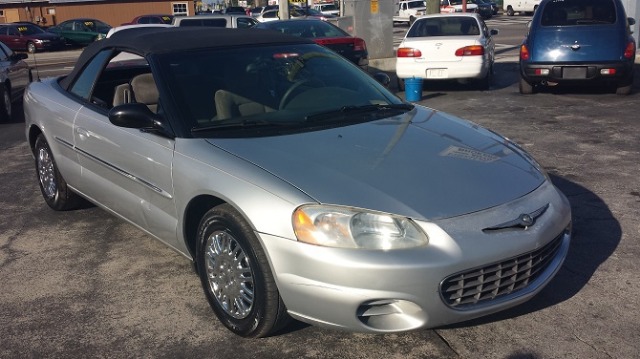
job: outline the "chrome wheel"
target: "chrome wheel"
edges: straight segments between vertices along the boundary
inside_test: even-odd
[[[37,155],[37,167],[39,180],[43,190],[43,192],[47,198],[53,198],[56,194],[57,190],[56,177],[55,169],[53,161],[48,151],[44,148],[39,148]]]
[[[244,319],[249,315],[254,305],[254,283],[251,264],[243,249],[232,235],[224,231],[216,231],[211,234],[206,241],[204,254],[206,267],[206,272],[211,292],[221,307],[227,314],[236,319]]]
[[[34,53],[38,50],[37,49],[34,43],[30,42],[27,45],[27,50],[28,52],[33,54]]]

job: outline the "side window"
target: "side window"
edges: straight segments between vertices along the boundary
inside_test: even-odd
[[[0,43],[0,61],[8,61],[11,54],[10,50],[4,45],[5,44]]]
[[[70,92],[87,100],[89,100],[95,82],[98,76],[104,67],[106,62],[108,61],[112,51],[108,49],[102,51],[95,56],[83,70],[74,83],[70,90]]]
[[[143,17],[139,19],[138,23],[143,24],[147,24],[151,23],[151,19],[147,17]]]
[[[247,28],[251,27],[255,25],[257,21],[247,18],[238,18],[237,21],[237,27],[240,28]]]

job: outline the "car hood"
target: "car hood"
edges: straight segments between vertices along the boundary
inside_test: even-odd
[[[587,26],[547,27],[539,26],[537,30],[531,37],[530,49],[531,53],[531,61],[538,62],[558,62],[562,61],[585,62],[620,61],[627,45],[627,36],[620,36],[621,32],[616,24],[606,25]]]
[[[397,214],[418,219],[446,218],[482,210],[514,200],[534,190],[544,182],[545,178],[528,155],[511,142],[477,125],[434,110],[417,106],[414,110],[404,114],[372,122],[305,133],[259,138],[219,138],[207,140],[212,144],[277,176],[321,203],[346,205]]]

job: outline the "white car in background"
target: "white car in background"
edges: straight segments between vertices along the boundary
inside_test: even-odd
[[[334,4],[333,3],[330,3],[326,4],[317,4],[313,5],[313,9],[318,11],[325,15],[339,16],[339,12],[340,12],[339,8]]]
[[[173,27],[173,25],[167,24],[130,24],[126,25],[123,25],[111,28],[105,37],[109,38],[115,33],[121,31],[130,29],[143,28],[141,27],[148,28],[160,28]]]
[[[421,78],[426,81],[435,80],[473,80],[483,89],[489,88],[495,59],[495,43],[493,37],[499,30],[489,29],[479,15],[474,13],[457,13],[455,14],[437,14],[429,15],[416,19],[406,34],[397,51],[396,70],[399,88],[404,91],[404,79],[411,78]]]

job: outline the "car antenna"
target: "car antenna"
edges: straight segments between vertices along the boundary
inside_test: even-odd
[[[39,75],[39,71],[37,61],[37,57],[36,55],[37,51],[36,51],[31,55],[33,55],[34,65],[36,72],[36,78],[37,82],[41,82],[40,76]],[[31,68],[30,70],[29,69],[31,75]],[[31,81],[33,79],[31,78],[30,78]],[[32,77],[32,75],[30,76]]]

